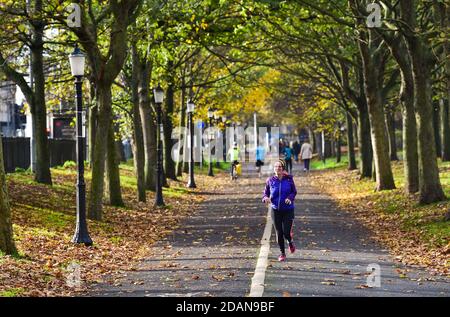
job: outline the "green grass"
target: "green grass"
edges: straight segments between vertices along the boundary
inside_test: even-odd
[[[41,218],[44,224],[47,228],[52,228],[62,229],[69,225],[69,224],[73,223],[75,217],[74,216],[70,216],[60,212],[55,211],[47,210],[47,212],[43,214]]]
[[[212,164],[213,169],[213,173],[222,172],[220,171],[227,172],[228,172],[230,168],[231,164],[230,162],[219,162],[219,166],[216,165],[216,161],[213,161]],[[208,173],[209,167],[209,162],[205,161],[202,161],[202,166],[199,166],[198,164],[194,166],[194,174],[205,175],[209,174]]]
[[[435,222],[432,222],[421,226],[420,229],[423,230],[429,240],[434,240],[433,242],[439,245],[445,246],[448,242],[450,235],[450,226],[449,221],[439,221]]]
[[[46,208],[43,208],[35,206],[23,204],[20,204],[20,208],[28,209],[29,215],[32,219],[37,221],[43,225],[43,229],[54,230],[62,230],[75,221],[75,214],[69,215],[66,213]]]
[[[310,164],[310,169],[313,170],[317,170],[332,169],[346,167],[348,166],[348,157],[346,156],[342,156],[341,158],[341,162],[339,163],[336,162],[336,158],[327,158],[324,163],[323,161],[316,159],[312,160]]]
[[[0,292],[0,297],[16,297],[20,295],[24,292],[24,289],[22,288],[11,288],[11,289]]]
[[[123,175],[120,176],[120,182],[122,187],[125,187],[135,189],[137,188],[137,180],[135,176],[133,175],[130,176],[121,174]],[[122,169],[122,166],[121,167]]]
[[[181,187],[171,187],[169,188],[163,188],[163,194],[165,197],[169,197],[174,198],[182,197],[189,194],[190,192],[187,188]]]
[[[405,182],[403,164],[400,160],[391,164],[396,187],[398,189],[375,192],[375,182],[370,179],[365,179],[352,182],[351,187],[352,192],[364,193],[365,200],[375,203],[376,210],[380,213],[386,215],[395,216],[403,230],[419,233],[426,242],[439,247],[445,246],[449,242],[450,232],[450,221],[443,221],[443,217],[446,210],[450,209],[450,198],[445,201],[426,205],[420,205],[410,197],[406,196],[403,190]],[[450,197],[450,162],[443,162],[438,159],[441,185],[447,197]],[[318,169],[346,168],[347,157],[341,164],[336,164],[335,159],[329,158],[324,166],[319,160],[314,162]]]

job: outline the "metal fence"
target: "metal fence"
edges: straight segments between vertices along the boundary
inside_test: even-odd
[[[20,138],[16,138],[2,137],[3,152],[3,156],[5,172],[8,173],[14,172],[16,168],[20,168],[27,169],[30,165],[30,138],[26,138],[22,137]]]
[[[8,173],[14,172],[18,168],[28,169],[30,166],[30,138],[18,137],[20,138],[14,138],[2,137],[3,147],[3,154],[5,170]],[[76,161],[76,141],[68,139],[49,139],[49,148],[50,166],[52,167],[62,165],[67,161]]]

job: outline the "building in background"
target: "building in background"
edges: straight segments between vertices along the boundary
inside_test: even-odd
[[[16,104],[16,93],[17,89],[15,84],[10,81],[0,81],[0,132],[2,136],[7,137],[21,137],[25,136],[26,120],[26,116],[23,112],[23,104],[19,105]]]
[[[75,119],[75,110],[72,104],[60,101],[59,109],[48,112],[47,118],[49,135],[50,138],[59,139],[71,139],[75,140],[76,136]],[[85,126],[85,122],[83,122],[83,126]]]

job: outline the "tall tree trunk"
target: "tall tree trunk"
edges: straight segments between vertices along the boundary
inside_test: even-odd
[[[17,252],[13,238],[13,232],[8,194],[8,192],[5,174],[3,156],[2,141],[0,138],[0,251],[4,252],[5,254],[12,255],[16,254]]]
[[[376,190],[385,190],[394,189],[395,185],[389,157],[389,148],[384,117],[381,90],[382,92],[382,83],[384,68],[379,69],[382,55],[382,51],[374,49],[379,46],[379,41],[372,30],[366,33],[360,29],[358,45],[363,64],[364,80],[364,85],[368,108],[371,128],[371,136],[375,166],[376,178]]]
[[[440,101],[441,121],[440,119],[441,124],[442,146],[442,161],[450,161],[450,109],[449,102],[442,99]]]
[[[134,131],[133,135],[133,139],[132,148],[134,160],[134,170],[136,177],[137,181],[137,185],[138,201],[142,202],[146,202],[145,169],[145,158],[144,145],[142,133],[142,129],[140,121],[140,115],[135,120],[133,117],[134,124],[133,122],[134,128],[138,131]]]
[[[338,135],[338,137],[335,142],[336,148],[336,162],[339,163],[341,162],[341,142],[340,135]]]
[[[34,89],[34,98],[31,104],[31,110],[33,125],[33,133],[36,144],[36,164],[35,181],[41,183],[52,184],[50,169],[49,148],[46,127],[47,129],[47,118],[45,98],[45,81],[43,57],[43,49],[44,45],[43,38],[45,24],[40,20],[33,21],[32,36],[32,42],[31,48]],[[42,11],[42,0],[36,0],[35,3],[34,10],[37,15]]]
[[[130,0],[121,2],[113,1],[109,3],[104,3],[105,9],[101,14],[105,13],[110,16],[103,16],[104,20],[111,23],[106,27],[110,30],[109,41],[105,39],[100,46],[97,34],[98,29],[96,26],[98,16],[95,17],[96,12],[90,10],[87,12],[87,6],[81,6],[81,13],[83,22],[80,27],[70,28],[78,38],[86,53],[91,71],[92,77],[95,83],[97,95],[98,114],[97,133],[95,137],[95,142],[94,157],[92,167],[92,179],[90,193],[90,199],[88,203],[88,216],[90,219],[101,220],[102,216],[102,201],[103,197],[105,164],[104,163],[106,152],[109,128],[112,115],[112,108],[111,87],[115,79],[121,70],[127,55],[127,40],[128,34],[127,29],[130,22],[138,12],[141,0]],[[105,45],[109,46],[107,50],[102,49]],[[102,54],[107,51],[107,56]]]
[[[371,140],[370,135],[371,131],[369,118],[367,108],[366,102],[364,102],[358,106],[358,142],[360,161],[360,173],[361,178],[372,178],[372,161],[373,157]]]
[[[408,195],[419,191],[418,158],[417,128],[415,111],[414,106],[414,82],[412,72],[412,67],[405,41],[401,34],[396,34],[394,37],[387,33],[381,33],[400,69],[401,83],[399,95],[399,99],[402,111],[402,135],[405,184],[405,191]]]
[[[446,109],[450,110],[450,49],[450,40],[447,32],[443,45],[443,50],[442,54],[445,65],[444,69],[445,81],[444,104]],[[444,32],[450,28],[450,5],[447,1],[447,3],[440,3],[441,8],[439,11],[441,12],[442,28]],[[445,151],[445,156],[450,162],[450,146],[446,142]],[[448,135],[446,140],[450,139]]]
[[[436,153],[437,157],[441,157],[442,151],[441,135],[440,134],[441,122],[440,117],[441,113],[438,101],[434,101],[432,102],[433,110],[432,119],[434,134]]]
[[[372,177],[372,163],[373,157],[371,140],[370,136],[370,124],[364,83],[363,62],[359,53],[355,58],[355,65],[354,70],[356,77],[357,90],[352,90],[350,83],[348,66],[344,63],[340,61],[341,76],[336,76],[342,82],[341,84],[347,98],[353,102],[357,109],[357,120],[355,138],[359,149],[360,165],[359,169],[361,178],[368,178]]]
[[[337,155],[337,144],[336,140],[330,140],[330,157],[336,157]]]
[[[353,170],[357,169],[356,161],[355,156],[354,139],[353,134],[354,136],[353,127],[353,121],[351,116],[348,112],[347,114],[346,112],[347,135],[348,153],[348,170]]]
[[[434,132],[432,124],[431,82],[430,77],[426,74],[429,70],[428,65],[423,65],[417,57],[413,57],[415,66],[414,76],[415,86],[415,109],[417,109],[418,131],[419,174],[419,182],[420,186],[419,194],[421,203],[429,203],[444,200],[445,198],[440,182],[436,156],[437,158],[434,139]],[[417,54],[413,52],[410,54]]]
[[[415,193],[419,191],[418,157],[417,128],[414,106],[414,87],[412,73],[402,69],[401,78],[402,76],[402,81],[400,93],[400,100],[402,107],[403,117],[402,115],[403,129],[403,153],[404,163],[405,185],[405,191],[409,194]]]
[[[164,130],[163,128],[164,160],[164,166],[165,176],[171,179],[176,180],[175,164],[172,158],[171,152],[173,146],[172,137],[173,127],[172,118],[174,110],[174,95],[173,62],[169,61],[169,79],[167,91],[167,96],[165,106],[166,106],[163,112],[163,122]]]
[[[92,168],[92,164],[94,157],[95,139],[96,135],[97,123],[97,118],[98,106],[97,102],[96,93],[95,83],[92,81],[90,81],[90,102],[88,110],[89,113],[88,118],[88,135],[89,145],[88,150],[89,150],[88,154],[90,167]]]
[[[375,166],[376,178],[377,185],[376,190],[385,190],[394,189],[395,187],[389,156],[389,149],[388,140],[382,107],[380,101],[376,95],[376,88],[371,85],[373,79],[368,79],[367,84],[367,93],[371,126],[371,136]]]
[[[104,185],[105,162],[107,146],[108,133],[96,133],[94,155],[92,163],[92,176],[88,207],[88,218],[101,221],[102,217],[102,204]],[[112,114],[111,103],[111,95],[110,86],[103,87],[99,85],[97,89],[97,103],[99,106],[97,127],[98,131],[109,131],[110,119]]]
[[[42,9],[42,0],[34,0],[29,13],[31,29],[31,41],[27,40],[24,45],[27,45],[31,51],[31,74],[33,85],[25,80],[24,74],[11,67],[8,62],[8,58],[3,56],[0,51],[0,69],[5,76],[19,86],[27,101],[30,106],[30,110],[32,117],[32,131],[35,144],[32,144],[32,152],[34,145],[35,151],[35,171],[34,180],[40,183],[52,184],[50,169],[49,149],[46,128],[46,122],[45,81],[43,59],[43,49],[44,45],[43,36],[45,24],[41,17]]]
[[[181,98],[180,113],[180,120],[179,127],[180,131],[186,127],[186,112],[185,101],[186,92],[184,76],[183,75],[182,80]],[[183,138],[183,140],[179,140],[180,144],[179,150],[178,151],[179,155],[179,159],[176,165],[176,175],[180,177],[182,176],[184,159],[184,152],[186,148],[186,143],[187,137],[184,133]],[[183,144],[180,143],[183,142]]]
[[[170,187],[168,182],[167,179],[164,167],[162,167],[161,179],[161,183],[164,188],[168,188]],[[161,139],[161,148],[163,147],[163,143]]]
[[[155,170],[156,162],[156,128],[154,111],[151,106],[149,89],[150,85],[150,80],[152,69],[152,63],[148,60],[144,62],[140,62],[140,70],[138,74],[139,78],[139,87],[138,91],[139,95],[139,108],[144,140],[145,162],[145,179],[146,189],[154,191],[156,190],[156,168]]]
[[[317,153],[318,151],[318,149],[315,134],[313,130],[314,129],[308,128],[308,138],[312,147],[313,151],[313,153]]]
[[[419,168],[419,199],[420,203],[429,203],[444,200],[445,196],[440,183],[438,167],[436,157],[436,152],[432,122],[432,114],[431,77],[431,66],[434,62],[432,58],[432,53],[421,33],[412,33],[411,30],[416,30],[416,14],[417,0],[412,1],[408,0],[400,0],[401,15],[407,27],[405,34],[408,48],[408,52],[412,62],[413,75],[415,92],[415,107],[417,116],[418,138]]]
[[[134,168],[137,181],[137,185],[138,201],[142,202],[146,202],[145,173],[145,155],[143,133],[142,129],[140,113],[139,90],[139,73],[141,69],[135,43],[132,48],[132,74],[131,83],[133,110],[133,143],[132,145],[134,161]]]
[[[110,205],[115,206],[124,206],[124,204],[121,193],[120,176],[119,166],[120,158],[119,158],[115,139],[114,122],[112,118],[111,118],[109,127],[107,143],[107,171],[106,175],[107,179],[107,187],[106,196]]]
[[[385,117],[386,125],[389,139],[389,146],[390,160],[393,161],[398,161],[399,159],[397,155],[397,149],[395,131],[395,118],[393,112],[394,110],[387,106],[385,110]]]
[[[441,59],[444,61],[443,73],[444,77],[444,98],[440,100],[441,116],[442,149],[441,156],[443,161],[450,161],[450,41],[448,36],[443,38]],[[438,6],[437,11],[439,13],[441,32],[445,34],[450,29],[450,4],[448,2],[440,2],[435,1],[434,3]]]

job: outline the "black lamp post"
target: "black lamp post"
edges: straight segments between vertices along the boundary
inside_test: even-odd
[[[216,136],[216,143],[219,139],[219,134],[218,136],[220,123],[221,121],[221,117],[218,112],[218,109],[214,108],[213,115],[214,115],[214,119],[213,121],[214,123],[217,127],[217,131],[215,131],[216,133],[215,138]],[[216,167],[219,168],[220,168],[220,164],[218,159],[216,159]]]
[[[86,188],[84,178],[84,139],[82,131],[82,78],[84,74],[85,56],[77,46],[69,56],[72,75],[75,77],[76,99],[76,128],[77,164],[77,220],[75,233],[71,242],[78,243],[83,243],[87,246],[91,246],[93,243],[89,235],[86,220]]]
[[[154,91],[154,100],[156,105],[157,125],[157,153],[156,176],[156,187],[155,206],[161,207],[165,205],[163,200],[162,191],[162,155],[161,136],[162,132],[161,115],[161,105],[163,101],[164,97],[164,92],[158,83],[158,87],[154,88],[153,93]]]
[[[192,188],[196,188],[196,186],[194,178],[194,151],[193,147],[194,147],[193,141],[194,137],[194,129],[193,122],[192,118],[194,109],[195,109],[195,105],[191,99],[189,99],[187,103],[188,121],[190,136],[190,149],[189,170],[189,180],[187,186],[187,187]]]
[[[226,161],[226,151],[225,147],[226,143],[226,129],[228,125],[227,122],[227,118],[224,114],[222,117],[223,127],[223,136],[222,140],[223,154],[223,161]]]
[[[212,157],[211,140],[211,136],[213,124],[213,120],[214,110],[211,108],[209,108],[207,113],[209,120],[209,124],[210,132],[208,136],[209,138],[209,163],[208,176],[214,176],[212,162],[211,155]]]
[[[218,125],[220,123],[221,119],[218,113],[218,110],[214,108],[213,111],[214,120],[213,122]]]

